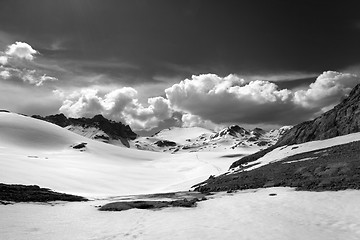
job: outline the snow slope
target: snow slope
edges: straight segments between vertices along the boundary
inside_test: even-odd
[[[109,139],[109,136],[103,131],[97,128],[93,127],[83,128],[85,127],[79,126],[69,125],[64,128],[75,133],[79,135],[81,135],[87,138],[94,139],[98,139],[101,141],[106,142],[105,138]]]
[[[57,191],[89,197],[121,195],[159,192],[177,190],[188,190],[193,184],[206,179],[210,175],[223,173],[233,160],[229,158],[221,158],[222,153],[209,156],[195,153],[184,156],[134,150],[119,147],[89,139],[47,122],[16,114],[0,112],[0,183],[34,184]],[[86,149],[74,149],[70,147],[83,142],[87,142]]]
[[[177,240],[190,239],[200,239],[209,240],[213,239],[284,240],[343,240],[360,240],[360,191],[351,190],[334,192],[297,192],[287,188],[271,188],[267,189],[241,191],[234,194],[228,194],[218,193],[214,198],[207,201],[199,202],[197,207],[189,209],[179,208],[169,208],[157,211],[136,209],[122,212],[100,212],[94,206],[102,203],[98,201],[83,203],[74,203],[58,204],[54,206],[38,204],[18,204],[4,206],[0,205],[0,235],[2,240],[31,240],[90,239],[94,240],[115,239],[123,240],[130,239],[160,240],[171,239]],[[270,193],[276,193],[276,196],[269,196]]]
[[[174,141],[175,142],[179,144],[186,144],[188,138],[189,139],[193,139],[198,137],[201,135],[210,135],[214,133],[213,131],[204,128],[198,127],[181,128],[179,127],[171,127],[173,128],[165,129],[154,135],[154,137],[161,139]]]
[[[247,164],[251,165],[255,165],[243,170],[249,171],[261,167],[270,163],[276,162],[281,160],[287,157],[302,153],[313,151],[338,145],[349,143],[355,141],[360,141],[360,132],[354,133],[342,136],[340,136],[324,140],[307,142],[306,143],[287,146],[279,147],[273,150],[257,160]],[[245,164],[241,167],[246,167],[247,165]]]

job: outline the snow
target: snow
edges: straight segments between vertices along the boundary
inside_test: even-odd
[[[243,151],[252,153],[268,147],[275,144],[279,138],[289,127],[283,127],[279,129],[266,132],[260,129],[256,129],[251,132],[243,128],[236,125],[232,125],[223,129],[216,133],[206,129],[198,127],[182,128],[178,128],[176,127],[163,130],[151,137],[139,137],[135,140],[130,142],[130,147],[149,151],[166,152],[170,152],[175,154],[187,152],[225,152],[223,151],[234,152]],[[157,146],[156,141],[165,140],[176,142],[176,146]]]
[[[195,239],[238,239],[297,240],[304,239],[313,240],[360,239],[360,191],[352,190],[332,192],[298,192],[288,188],[274,188],[240,191],[232,194],[220,193],[210,196],[210,200],[199,202],[197,208],[168,208],[156,211],[135,209],[122,212],[99,212],[96,207],[110,202],[119,196],[187,190],[193,185],[206,179],[211,175],[216,175],[225,172],[230,164],[242,155],[252,153],[253,148],[241,148],[228,151],[179,153],[174,154],[144,151],[123,148],[89,139],[47,122],[12,113],[0,113],[0,183],[35,184],[58,191],[84,196],[93,200],[88,202],[69,203],[57,202],[49,204],[21,203],[10,205],[0,205],[0,240],[87,239]],[[258,160],[260,166],[296,154],[360,140],[360,133],[330,139],[277,148]],[[188,128],[183,134],[168,133],[169,140],[185,141],[193,135]],[[84,151],[70,147],[83,142],[87,143]],[[201,129],[195,133],[198,138]]]
[[[334,146],[348,143],[356,141],[360,141],[360,132],[350,134],[329,139],[316,141],[306,142],[306,143],[287,146],[279,147],[273,150],[257,160],[249,163],[250,165],[257,164],[253,166],[245,169],[245,171],[249,171],[261,167],[270,163],[276,162],[288,157],[298,154],[312,151],[330,147]],[[242,165],[245,166],[247,165]]]
[[[171,127],[173,128],[165,129],[156,134],[155,135],[154,137],[161,139],[173,141],[179,144],[187,144],[186,140],[196,138],[204,134],[209,136],[210,135],[214,133],[213,131],[203,128],[199,127],[179,128],[181,127]]]
[[[152,193],[169,191],[188,190],[193,185],[206,179],[211,175],[217,175],[223,173],[234,160],[230,158],[222,158],[222,152],[210,155],[205,153],[193,153],[185,155],[181,154],[176,155],[123,148],[89,139],[47,122],[12,113],[0,113],[0,182],[6,183],[29,184],[34,184],[57,191],[84,196],[90,198],[134,194]],[[75,150],[71,146],[83,142],[87,143],[85,151]]]
[[[81,126],[78,126],[70,125],[65,127],[65,129],[66,129],[73,132],[88,138],[95,139],[93,138],[99,135],[102,136],[109,136],[104,132],[94,127],[89,127],[85,128]]]
[[[273,129],[268,132],[265,133],[265,137],[266,136],[269,138],[273,138],[277,140],[287,131],[291,129],[294,126],[284,126],[277,129]]]
[[[218,193],[209,200],[198,203],[197,208],[168,208],[156,211],[135,209],[121,212],[100,212],[93,206],[106,203],[103,201],[95,201],[84,203],[75,203],[57,204],[53,206],[40,204],[30,204],[0,205],[0,235],[2,240],[12,240],[73,239],[77,240],[84,239],[143,239],[147,240],[178,239],[202,239],[209,240],[213,239],[284,240],[339,240],[343,239],[352,240],[360,240],[360,191],[352,190],[333,192],[298,192],[288,188],[269,188],[267,189],[242,191],[232,194]],[[270,193],[276,193],[276,196],[269,196]]]
[[[301,159],[297,160],[289,161],[282,163],[285,164],[286,164],[298,162],[309,161],[307,160],[318,159],[315,157],[310,157]]]

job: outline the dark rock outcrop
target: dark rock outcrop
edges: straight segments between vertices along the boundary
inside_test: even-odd
[[[45,188],[41,188],[36,185],[28,185],[10,184],[6,184],[0,183],[0,200],[4,201],[17,202],[39,202],[62,201],[72,201],[70,202],[78,201],[87,201],[87,199],[83,197],[62,193],[54,192],[49,189]]]
[[[155,141],[157,142],[153,143],[159,147],[175,146],[177,145],[176,142],[165,140],[158,140],[160,141]]]
[[[136,201],[118,202],[110,203],[103,206],[98,210],[103,211],[123,211],[135,208],[140,209],[159,209],[167,207],[184,207],[188,208],[196,206],[196,202],[200,200],[196,199],[189,200],[185,199],[182,199],[184,200],[166,201]]]
[[[293,187],[297,190],[314,191],[333,191],[349,189],[360,189],[360,141],[345,144],[298,154],[286,158],[249,171],[238,171],[231,174],[224,174],[216,177],[210,178],[204,182],[196,185],[194,190],[204,193],[216,191],[229,191],[273,187]],[[260,157],[258,153],[251,156],[255,159]]]
[[[259,137],[266,133],[266,131],[260,128],[254,128],[251,132],[254,136]]]
[[[43,117],[39,115],[34,115],[31,117],[38,119],[46,121],[57,125],[61,127],[65,127],[72,124],[72,123],[65,115],[61,113],[62,114],[51,115],[44,117]]]
[[[276,144],[278,146],[298,144],[310,141],[327,139],[360,131],[360,84],[359,84],[353,88],[348,97],[332,109],[313,120],[301,123],[295,126],[282,136]]]
[[[213,139],[218,137],[222,137],[226,135],[230,135],[234,137],[249,135],[250,133],[245,129],[237,125],[232,125],[226,128],[225,128],[212,136],[210,137]]]
[[[44,117],[37,115],[31,116],[34,118],[46,121],[57,125],[61,127],[66,127],[71,125],[74,126],[80,126],[84,128],[88,128],[93,127],[101,130],[109,136],[109,138],[106,136],[101,136],[97,138],[102,138],[107,140],[111,139],[116,140],[120,140],[125,146],[129,147],[128,140],[133,140],[137,138],[137,134],[133,132],[130,126],[124,124],[120,122],[117,122],[107,119],[101,115],[97,115],[92,118],[68,118],[63,114],[55,114],[57,115],[52,115]]]
[[[81,144],[77,144],[71,147],[74,149],[82,149],[86,148],[87,143],[79,143]]]

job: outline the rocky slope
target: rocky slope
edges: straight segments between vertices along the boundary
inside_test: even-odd
[[[31,117],[49,122],[50,122],[74,132],[80,135],[93,139],[108,143],[121,142],[125,147],[130,147],[129,140],[133,140],[137,138],[137,134],[133,132],[129,126],[124,124],[120,122],[116,122],[105,118],[101,115],[97,115],[92,118],[68,118],[63,114],[57,114],[44,117],[35,115]]]
[[[249,171],[244,168],[232,173],[228,173],[217,177],[211,177],[204,183],[199,184],[195,186],[195,190],[201,192],[228,191],[272,187],[294,187],[298,190],[319,191],[354,189],[360,189],[360,141],[358,141],[327,148],[293,155],[283,159]],[[255,164],[249,164],[248,167],[252,168]]]
[[[283,136],[280,139],[276,145],[279,146],[303,143],[308,141],[321,140],[352,133],[360,131],[360,84],[354,88],[346,99],[332,109],[311,121],[304,122],[295,126]]]
[[[360,142],[357,136],[360,129],[360,83],[351,92],[348,97],[332,109],[311,121],[304,122],[295,126],[284,134],[275,145],[251,155],[242,158],[232,164],[228,173],[217,177],[210,178],[205,183],[198,185],[196,190],[203,191],[218,191],[277,186],[286,186],[295,187],[301,190],[339,190],[351,188],[356,189],[360,189],[360,154],[359,150]],[[283,151],[294,151],[304,145],[308,145],[319,146],[318,150],[306,152],[282,158],[283,157],[275,156]],[[348,138],[351,142],[341,145],[341,141],[335,146],[328,148],[321,148],[324,142],[329,141],[337,141],[344,138]],[[261,165],[261,159],[266,159],[269,164]],[[275,159],[280,157],[280,162]]]
[[[150,137],[141,137],[132,142],[135,148],[145,150],[176,153],[177,152],[188,152],[211,151],[222,151],[235,150],[239,148],[253,148],[257,150],[266,148],[275,144],[278,140],[290,127],[285,127],[267,132],[262,129],[258,128],[251,130],[247,130],[237,125],[233,125],[216,132],[212,132],[206,129],[201,130],[200,128],[176,128],[166,129],[157,133]]]
[[[341,136],[360,131],[360,83],[354,87],[347,98],[333,108],[313,120],[304,122],[297,125],[292,128],[280,137],[279,141],[275,145],[251,155],[242,158],[232,164],[229,168],[234,168],[246,163],[254,161],[276,148],[283,146],[303,143],[311,141],[329,139],[337,136]]]

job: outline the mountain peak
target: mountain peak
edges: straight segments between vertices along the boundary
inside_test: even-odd
[[[225,128],[214,134],[211,138],[215,138],[222,137],[228,135],[235,137],[243,136],[245,135],[249,135],[250,133],[245,129],[237,125],[232,125],[230,126]]]

